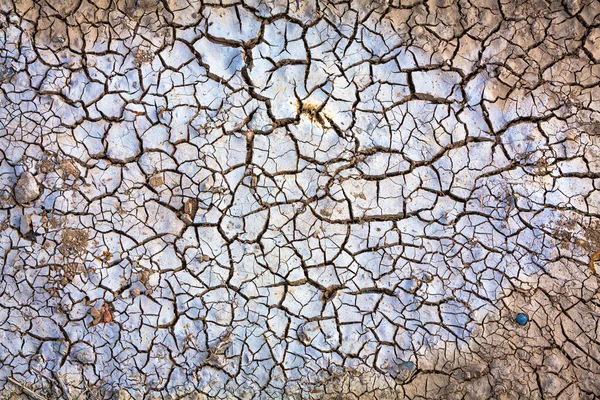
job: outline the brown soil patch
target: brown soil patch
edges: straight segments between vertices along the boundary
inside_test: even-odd
[[[86,250],[89,238],[89,234],[87,230],[83,229],[68,229],[63,230],[62,235],[61,245],[59,247],[60,252],[65,256],[74,255],[78,255],[82,254]]]
[[[589,269],[595,274],[596,272],[595,263],[600,260],[600,223],[596,222],[584,226],[576,220],[568,218],[559,222],[560,227],[554,232],[554,237],[560,241],[559,246],[563,249],[567,249],[573,246],[577,246],[583,249],[590,254]]]

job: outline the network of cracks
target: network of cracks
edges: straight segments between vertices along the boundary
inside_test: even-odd
[[[289,0],[0,0],[0,398],[5,399],[481,399],[591,399],[600,397],[600,302],[597,270],[600,266],[600,2],[595,0]]]

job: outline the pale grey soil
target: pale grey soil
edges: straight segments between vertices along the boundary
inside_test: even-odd
[[[316,1],[50,0],[0,0],[0,399],[25,399],[21,384],[46,399],[591,399],[600,397],[600,302],[596,269],[600,268],[600,1],[483,0],[473,1]]]

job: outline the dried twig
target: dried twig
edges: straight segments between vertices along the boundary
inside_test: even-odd
[[[7,377],[8,381],[21,388],[22,391],[27,395],[32,398],[36,400],[47,400],[46,398],[38,394],[32,390],[28,388],[14,379],[10,377]]]

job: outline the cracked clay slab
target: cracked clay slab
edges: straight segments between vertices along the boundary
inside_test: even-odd
[[[188,399],[600,399],[599,329],[600,207],[600,2],[596,0],[375,0],[337,1],[323,0],[0,0],[0,399],[163,400]]]

